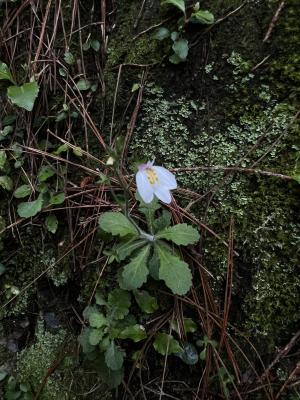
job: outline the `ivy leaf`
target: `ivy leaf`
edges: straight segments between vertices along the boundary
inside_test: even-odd
[[[49,166],[43,166],[38,173],[38,180],[41,182],[45,182],[48,178],[52,177],[55,173],[55,171]]]
[[[185,39],[180,39],[176,41],[175,41],[172,47],[172,48],[174,52],[179,58],[181,61],[185,61],[187,57],[189,48],[188,47],[188,41]]]
[[[129,313],[129,309],[131,302],[130,298],[130,294],[126,291],[121,289],[114,289],[113,291],[109,293],[108,298],[108,304],[111,309],[111,314],[113,315],[114,319],[123,319]]]
[[[115,344],[112,340],[111,343],[105,353],[105,360],[106,364],[110,369],[114,371],[119,370],[122,368],[124,358],[123,353],[123,352],[118,349]]]
[[[32,189],[30,185],[27,185],[26,184],[19,186],[14,192],[14,194],[13,194],[15,198],[24,198],[28,196],[32,193]]]
[[[136,289],[140,287],[147,281],[147,277],[149,273],[147,266],[147,261],[149,254],[150,248],[149,244],[142,249],[136,257],[132,258],[130,263],[125,266],[122,273],[123,283],[127,290],[131,290]]]
[[[104,332],[103,330],[95,329],[91,329],[89,333],[89,343],[93,346],[94,346],[98,345],[102,338],[103,338]]]
[[[129,235],[133,236],[138,237],[138,233],[136,228],[134,226],[122,213],[116,212],[106,212],[100,216],[99,220],[99,224],[100,228],[106,232],[110,233],[115,236],[118,235],[122,237]]]
[[[62,193],[55,194],[50,196],[49,203],[52,205],[57,205],[62,204],[65,200],[65,195],[62,191]]]
[[[171,227],[166,228],[158,233],[156,236],[157,239],[164,239],[169,240],[173,242],[178,245],[182,245],[187,246],[187,245],[197,243],[200,237],[200,236],[197,230],[191,226],[184,223],[182,224],[178,224]]]
[[[210,12],[207,10],[199,10],[196,12],[191,14],[190,22],[194,23],[207,24],[213,24],[214,22],[214,15]]]
[[[146,338],[147,336],[145,329],[142,325],[134,324],[136,325],[129,326],[124,329],[118,336],[118,338],[123,339],[130,339],[134,341],[134,342],[138,342]]]
[[[0,170],[4,170],[5,162],[6,164],[7,156],[5,150],[0,150]]]
[[[169,37],[170,37],[170,32],[167,28],[163,27],[159,28],[157,32],[154,34],[154,38],[160,41],[161,41]]]
[[[46,221],[45,220],[47,230],[52,233],[55,234],[57,230],[58,224],[58,220],[55,214],[51,214],[47,216]]]
[[[32,217],[39,213],[41,211],[43,204],[43,199],[42,195],[38,195],[40,196],[35,200],[30,202],[23,202],[18,205],[17,211],[19,216],[23,218],[27,218]]]
[[[174,294],[182,295],[186,294],[189,290],[192,284],[192,276],[191,272],[187,263],[181,260],[176,256],[169,252],[164,246],[157,244],[156,249],[160,262],[159,274],[159,278],[165,281],[166,285],[171,289]]]
[[[135,290],[134,292],[134,296],[137,303],[142,311],[148,314],[150,314],[154,312],[158,309],[158,306],[156,298],[152,296],[145,290]]]
[[[12,179],[8,176],[0,176],[0,187],[1,187],[6,190],[9,191],[11,191],[13,188],[13,183]]]
[[[161,3],[162,5],[166,4],[173,5],[175,7],[176,7],[185,14],[185,1],[183,0],[166,0]]]
[[[168,334],[160,332],[156,334],[155,339],[153,345],[154,349],[160,354],[162,355],[178,353],[182,352],[182,349],[178,341],[173,338],[173,336]]]
[[[91,327],[96,328],[100,328],[107,325],[108,324],[107,320],[103,314],[99,312],[93,312],[89,315],[88,319]]]
[[[116,246],[114,250],[115,250],[117,257],[118,261],[121,261],[125,259],[136,250],[140,248],[146,244],[147,242],[144,240],[139,240],[133,239],[131,240],[120,244]]]
[[[38,82],[28,82],[30,83],[26,83],[21,86],[12,86],[8,87],[7,91],[7,95],[11,102],[22,108],[23,108],[28,111],[32,111],[34,104],[36,98],[37,98],[39,91],[39,87],[37,83]]]

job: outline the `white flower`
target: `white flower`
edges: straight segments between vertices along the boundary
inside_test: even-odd
[[[150,203],[153,199],[154,195],[163,202],[169,204],[171,201],[171,195],[170,190],[177,188],[177,183],[174,175],[166,169],[160,166],[154,166],[154,161],[150,162],[150,161],[145,164],[141,164],[139,167],[139,170],[136,175],[136,181],[138,192],[145,203]]]

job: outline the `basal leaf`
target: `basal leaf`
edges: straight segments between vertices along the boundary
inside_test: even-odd
[[[159,28],[157,32],[154,34],[154,38],[160,41],[165,39],[166,38],[170,37],[170,32],[167,28],[163,27]]]
[[[156,236],[157,239],[164,239],[169,240],[173,242],[178,245],[182,245],[187,246],[187,245],[197,243],[200,237],[200,236],[197,230],[191,226],[184,223],[182,224],[178,224],[171,227],[166,228],[158,233]]]
[[[138,237],[138,232],[134,225],[120,212],[106,212],[100,216],[99,220],[99,224],[100,228],[106,232],[110,233],[115,236],[118,235],[122,237],[129,235],[133,236]]]
[[[123,368],[117,370],[113,370],[109,368],[108,367],[105,360],[105,355],[103,354],[99,354],[97,358],[94,362],[93,365],[95,366],[96,370],[101,378],[101,380],[107,384],[110,388],[115,388],[119,386],[122,381],[124,373]]]
[[[52,205],[57,205],[62,204],[65,200],[65,195],[63,192],[61,193],[54,194],[50,196],[49,203]]]
[[[105,360],[106,364],[110,369],[114,371],[119,370],[122,368],[123,364],[124,356],[122,351],[115,345],[114,341],[111,341],[111,343],[105,353]]]
[[[52,233],[55,234],[57,230],[58,224],[58,220],[55,214],[51,214],[47,216],[46,221],[45,220],[47,230]]]
[[[84,353],[90,353],[94,351],[95,347],[91,345],[89,340],[90,332],[93,330],[90,328],[85,328],[81,333],[78,338],[78,340],[81,346]]]
[[[6,164],[7,156],[5,150],[0,150],[0,170],[4,170],[5,162]]]
[[[39,181],[41,182],[45,182],[48,178],[52,177],[55,173],[54,169],[52,167],[48,166],[43,166],[39,171],[37,176]]]
[[[123,339],[130,339],[134,341],[134,342],[138,342],[146,338],[147,336],[145,328],[142,325],[136,324],[135,325],[129,326],[122,330],[118,336],[118,338]]]
[[[130,263],[125,266],[122,273],[123,282],[127,290],[131,290],[136,289],[140,287],[147,281],[147,277],[149,273],[147,266],[147,261],[149,254],[150,249],[150,245],[146,245],[143,249],[142,248],[136,257],[132,258]]]
[[[173,336],[168,334],[160,332],[156,334],[155,339],[153,345],[154,349],[160,354],[162,355],[171,354],[182,352],[182,349],[178,341],[173,338]]]
[[[11,191],[13,188],[13,183],[12,179],[8,176],[0,176],[0,188],[2,187],[4,189],[8,191]]]
[[[7,65],[4,63],[0,61],[0,80],[8,80],[13,83],[14,83],[14,81],[10,71]]]
[[[172,5],[177,8],[184,13],[185,13],[185,1],[183,0],[166,0],[161,3],[162,5],[167,4]]]
[[[188,41],[185,39],[180,39],[176,41],[175,41],[172,47],[173,50],[176,55],[178,56],[181,61],[185,61],[187,57],[189,48],[188,45]]]
[[[15,198],[24,198],[28,196],[32,193],[32,189],[30,185],[25,184],[20,186],[14,191],[14,194],[13,194]]]
[[[93,312],[89,315],[88,319],[91,327],[96,328],[100,328],[107,325],[108,323],[106,318],[102,313],[98,312]]]
[[[127,291],[120,289],[115,289],[109,293],[108,298],[108,305],[110,308],[110,313],[114,319],[122,319],[129,313],[129,309],[131,302],[130,295]]]
[[[144,240],[139,240],[133,239],[131,240],[120,244],[115,247],[115,251],[117,256],[117,259],[120,261],[124,260],[128,257],[136,250],[140,248],[146,244],[147,242]]]
[[[213,24],[214,22],[214,15],[210,12],[207,10],[199,10],[196,12],[192,13],[190,20],[190,22],[194,23],[207,24]]]
[[[134,294],[135,299],[139,306],[142,311],[148,314],[150,314],[154,312],[158,309],[158,306],[156,298],[152,296],[145,290],[136,290],[135,289]]]
[[[97,329],[91,329],[89,333],[89,343],[93,346],[94,346],[98,345],[102,338],[103,338],[104,332],[103,330]]]
[[[18,205],[17,211],[19,216],[25,218],[33,217],[41,211],[43,204],[43,199],[42,195],[38,195],[40,196],[35,200],[30,202],[23,202]]]
[[[182,295],[186,294],[189,290],[192,284],[192,276],[191,272],[187,263],[181,260],[176,256],[175,256],[168,250],[163,246],[157,243],[156,250],[160,261],[159,274],[159,278],[165,281],[166,285],[171,289],[174,294]]]
[[[18,106],[27,110],[28,111],[32,111],[34,104],[36,98],[37,98],[39,91],[39,87],[37,83],[38,82],[28,82],[30,83],[26,83],[21,86],[12,86],[8,87],[7,92],[8,97],[12,103],[17,105]]]

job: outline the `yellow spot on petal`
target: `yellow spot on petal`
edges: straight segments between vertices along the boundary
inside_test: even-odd
[[[145,169],[148,180],[151,185],[153,185],[158,182],[158,177],[154,169],[151,168],[147,168]]]

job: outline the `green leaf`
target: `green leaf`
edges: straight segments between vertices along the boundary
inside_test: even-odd
[[[134,226],[122,213],[116,212],[106,212],[100,216],[99,220],[99,224],[100,228],[106,232],[110,233],[115,236],[118,235],[122,237],[129,235],[133,236],[138,237],[138,233],[136,228]]]
[[[112,370],[106,365],[105,358],[104,354],[99,354],[96,360],[94,361],[93,365],[94,365],[97,372],[101,378],[103,382],[104,382],[111,388],[115,388],[119,385],[121,384],[123,378],[124,372],[122,368],[116,371]]]
[[[2,370],[1,372],[0,370],[0,382],[4,380],[8,374],[7,372]],[[1,63],[0,65],[1,67]]]
[[[124,260],[128,257],[136,250],[140,248],[146,244],[147,243],[145,240],[141,240],[131,239],[131,240],[124,243],[122,243],[118,245],[114,248],[115,254],[116,252],[117,260],[120,261]]]
[[[169,240],[173,242],[178,245],[182,245],[187,246],[187,245],[197,243],[200,237],[200,236],[197,230],[191,226],[184,223],[182,224],[178,224],[174,226],[166,228],[158,233],[156,236],[157,239],[164,239]]]
[[[1,263],[0,264],[0,276],[4,274],[6,270],[5,266]],[[1,382],[1,378],[0,380]]]
[[[176,256],[169,252],[164,246],[157,244],[156,249],[160,262],[159,274],[159,278],[165,281],[166,285],[171,289],[174,294],[183,295],[188,292],[192,285],[192,276],[191,272],[187,263],[181,260]]]
[[[190,22],[194,23],[207,24],[213,24],[214,22],[214,15],[210,12],[206,10],[200,10],[191,14]]]
[[[7,156],[5,150],[0,150],[0,170],[4,170],[5,162],[6,164]]]
[[[45,182],[48,178],[52,177],[55,173],[55,172],[53,168],[49,166],[43,166],[38,173],[38,180],[41,182]]]
[[[194,321],[190,318],[184,318],[183,322],[184,326],[184,329],[185,333],[189,333],[190,332],[192,333],[197,331],[197,326]],[[173,330],[178,334],[180,334],[180,330],[179,328],[178,321],[177,320],[173,320],[171,326],[172,330]]]
[[[177,31],[173,31],[171,34],[171,38],[174,43],[176,40],[178,40],[179,36],[179,33]]]
[[[200,359],[202,360],[205,360],[206,358],[206,347],[201,351],[200,355]]]
[[[1,187],[6,190],[9,191],[11,191],[13,188],[13,183],[12,179],[8,176],[0,176],[0,187]]]
[[[189,48],[188,47],[188,41],[185,39],[180,39],[173,43],[173,45],[172,48],[174,52],[179,58],[181,61],[185,61],[187,57]]]
[[[104,298],[100,292],[98,290],[95,295],[96,304],[100,306],[106,305],[107,303],[104,299]]]
[[[167,4],[172,5],[177,8],[184,13],[185,13],[185,1],[183,0],[166,0],[161,3],[163,5]]]
[[[140,89],[141,85],[142,84],[136,83],[134,83],[131,90],[132,93]]]
[[[97,40],[92,40],[91,42],[91,46],[94,51],[98,52],[100,49],[100,42]]]
[[[5,63],[1,62],[0,63],[0,80],[8,80],[14,84],[14,81],[11,73],[8,67]]]
[[[28,111],[32,111],[34,104],[36,98],[37,98],[39,91],[39,87],[37,83],[38,82],[28,82],[30,83],[26,83],[21,86],[12,86],[8,87],[7,92],[8,97],[12,103]]]
[[[93,330],[90,328],[85,328],[81,333],[78,338],[78,340],[81,346],[84,353],[90,353],[94,351],[95,349],[95,347],[91,345],[89,340],[90,332]]]
[[[74,89],[76,89],[80,91],[84,91],[90,89],[91,85],[89,81],[84,79],[80,79],[76,84],[74,87]]]
[[[122,368],[124,359],[123,352],[118,349],[113,340],[111,343],[105,353],[105,360],[106,364],[110,369],[114,371],[119,370]]]
[[[171,354],[182,352],[182,349],[178,341],[173,338],[173,336],[168,334],[159,332],[155,335],[155,339],[153,345],[154,349],[160,354],[162,355]]]
[[[136,289],[142,286],[147,280],[148,275],[149,271],[147,267],[147,260],[149,255],[150,249],[150,245],[146,245],[143,249],[142,248],[136,257],[132,258],[130,263],[125,266],[122,273],[123,282],[127,290],[131,290]]]
[[[147,336],[145,329],[142,325],[134,324],[136,325],[129,326],[124,329],[118,336],[118,338],[123,339],[130,339],[134,341],[134,342],[138,342],[146,338]]]
[[[75,59],[72,53],[70,52],[66,52],[64,55],[64,60],[67,64],[72,65],[75,63]]]
[[[178,55],[174,53],[174,54],[169,57],[169,61],[172,63],[177,65],[178,64],[185,61],[178,57]]]
[[[102,339],[104,335],[104,331],[103,330],[95,329],[91,329],[89,333],[89,343],[93,346],[95,346],[99,344],[99,343]]]
[[[54,151],[53,154],[58,155],[64,152],[68,151],[68,147],[67,144],[63,144],[61,145],[57,148],[58,149]]]
[[[57,230],[58,224],[58,220],[55,214],[51,214],[47,216],[46,221],[45,220],[47,230],[52,233],[55,234]]]
[[[39,213],[41,211],[43,204],[43,199],[42,195],[39,195],[38,199],[30,202],[23,202],[18,205],[17,211],[19,216],[23,218],[27,218],[32,217]]]
[[[148,266],[149,272],[152,278],[156,280],[159,280],[159,270],[160,262],[157,254],[154,252],[148,263]]]
[[[300,184],[300,173],[294,173],[291,177]]]
[[[62,193],[55,194],[50,196],[49,204],[50,203],[52,205],[57,205],[62,204],[65,200],[65,195],[62,191]]]
[[[182,351],[177,354],[176,355],[181,358],[183,362],[184,362],[188,365],[195,365],[198,361],[199,359],[197,351],[195,347],[195,346],[190,343],[186,343],[183,347]]]
[[[100,328],[104,326],[107,326],[108,324],[106,317],[102,313],[98,312],[93,312],[89,315],[88,319],[89,319],[90,326],[94,328]]]
[[[82,157],[83,153],[81,148],[79,147],[74,147],[73,149],[72,147],[73,154],[79,157]]]
[[[161,29],[160,27],[154,35],[154,38],[160,41],[165,39],[169,37],[170,37],[170,32],[167,28],[163,27],[161,27]]]
[[[134,292],[134,296],[137,303],[142,311],[148,314],[150,314],[154,312],[158,309],[158,304],[156,298],[152,296],[145,290],[135,290]]]
[[[26,184],[19,186],[14,192],[14,194],[13,194],[15,198],[24,198],[28,196],[32,193],[32,189],[30,185],[27,185]]]
[[[114,319],[123,319],[129,313],[129,309],[131,302],[130,298],[130,294],[126,291],[121,289],[114,289],[113,291],[109,293],[108,298],[108,304],[111,309],[111,313]]]

